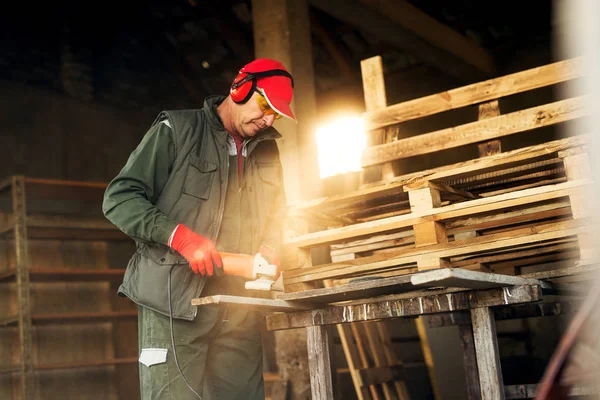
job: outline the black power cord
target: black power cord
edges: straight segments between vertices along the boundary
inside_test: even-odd
[[[180,374],[186,384],[191,391],[201,400],[202,398],[191,386],[185,377],[180,367],[177,356],[174,338],[173,321],[173,317],[171,297],[171,274],[173,269],[176,265],[172,265],[168,277],[168,295],[169,309],[170,329],[171,341],[172,347],[175,363]]]

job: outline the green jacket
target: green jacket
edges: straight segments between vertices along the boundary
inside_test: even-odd
[[[162,111],[158,116],[119,174],[110,182],[104,194],[103,211],[107,219],[136,241],[137,249],[128,264],[124,279],[118,290],[119,295],[128,297],[135,302],[168,316],[169,312],[167,281],[170,269],[174,265],[171,278],[173,318],[193,320],[197,310],[191,303],[191,299],[199,297],[208,277],[195,275],[184,258],[166,245],[177,224],[182,223],[197,233],[216,242],[223,217],[229,167],[228,135],[215,108],[225,97],[211,96],[206,99],[202,109],[192,110]],[[254,218],[252,226],[259,227],[250,232],[253,248],[257,250],[262,243],[278,249],[281,244],[283,221],[286,203],[282,179],[282,169],[275,139],[282,137],[273,127],[260,133],[245,145],[246,158],[243,177],[250,190],[250,214],[246,218]]]

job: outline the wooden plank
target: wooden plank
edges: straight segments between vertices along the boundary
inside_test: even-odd
[[[361,61],[361,72],[366,111],[373,111],[387,107],[387,102],[382,60],[380,56],[376,56]],[[389,162],[370,170],[364,168],[361,172],[361,182],[384,179],[390,179],[394,177],[393,163]],[[384,129],[372,134],[370,145],[378,145],[390,142]],[[374,174],[380,175],[373,178]]]
[[[364,382],[362,374],[359,371],[359,365],[360,361],[357,346],[355,345],[350,325],[341,324],[337,324],[336,327],[344,352],[355,391],[358,400],[364,400],[366,396],[363,393],[363,388],[369,385]]]
[[[392,348],[392,342],[388,328],[384,321],[375,322],[379,336],[380,343],[381,343],[388,367],[386,368],[391,368],[393,373],[395,367],[401,369],[400,374],[394,374],[394,385],[398,400],[410,400],[410,397],[406,383],[406,375],[403,370],[403,362],[399,360]]]
[[[267,311],[289,311],[307,309],[311,309],[310,305],[297,302],[292,303],[284,300],[274,299],[269,299],[246,297],[227,295],[216,295],[192,299],[190,303],[194,306],[206,306],[211,305],[226,304],[238,306],[249,307],[253,309]]]
[[[534,243],[533,246],[537,247],[532,250],[517,251],[512,249],[508,252],[500,254],[478,255],[458,261],[452,260],[452,266],[455,268],[463,267],[477,263],[482,263],[486,264],[522,258],[530,258],[550,252],[557,252],[564,253],[568,250],[572,250],[576,248],[576,244],[572,241],[569,243],[548,246],[543,243],[541,244]],[[495,264],[493,268],[502,268],[503,263],[499,264]],[[510,264],[511,260],[507,263]]]
[[[421,258],[436,259],[446,259],[452,257],[463,256],[481,251],[488,251],[497,250],[534,243],[538,241],[553,240],[593,231],[594,227],[588,225],[584,222],[573,220],[534,226],[502,233],[476,237],[463,241],[457,241],[424,247],[359,258],[343,262],[321,265],[311,268],[283,271],[284,285],[300,282],[333,278],[359,272],[373,271],[386,268],[413,264]]]
[[[381,14],[386,16],[406,29],[439,48],[447,51],[465,62],[474,66],[487,75],[492,76],[495,72],[493,60],[489,53],[479,46],[473,41],[464,36],[420,10],[407,1],[373,0],[361,0],[361,2],[376,10]]]
[[[545,287],[550,287],[547,283],[535,279],[489,273],[462,269],[449,268],[445,269],[433,270],[415,273],[411,277],[411,283],[416,286],[427,287],[435,287],[440,286],[476,289],[480,289],[496,287],[502,287],[518,285],[536,284]]]
[[[470,232],[482,230],[489,230],[501,226],[518,224],[523,222],[532,221],[536,221],[569,215],[571,214],[568,200],[543,205],[538,207],[532,207],[520,210],[505,212],[488,216],[467,218],[459,220],[446,222],[447,232],[449,236],[461,234],[463,232]],[[397,247],[414,243],[414,233],[411,229],[397,233],[372,236],[365,239],[341,243],[332,245],[331,257],[370,251],[377,251],[381,249]]]
[[[573,267],[544,271],[530,273],[521,275],[521,276],[526,278],[543,279],[549,279],[580,275],[587,274],[596,274],[600,271],[600,267],[596,264],[590,265],[580,265]]]
[[[367,369],[370,368],[369,363],[369,359],[366,351],[366,347],[363,341],[363,337],[361,334],[361,325],[357,323],[353,323],[349,325],[353,340],[356,344],[356,352],[359,357],[360,364],[363,369]],[[367,384],[367,386],[360,387],[363,397],[371,396],[369,397],[373,400],[380,400],[378,388],[373,384]],[[336,326],[344,326],[339,324]]]
[[[354,204],[358,207],[362,207],[365,202],[387,196],[406,195],[403,187],[414,182],[427,181],[446,182],[451,185],[458,183],[461,178],[468,178],[478,174],[484,174],[504,168],[532,162],[539,159],[551,157],[555,153],[568,148],[582,145],[589,140],[589,135],[581,135],[514,150],[485,158],[480,158],[444,166],[437,168],[399,176],[390,181],[376,183],[345,194],[316,199],[304,202],[289,209],[289,215],[308,213],[316,211],[323,212],[336,212],[349,208]]]
[[[373,323],[366,323],[362,324],[367,340],[372,360],[376,368],[380,368],[386,365],[384,358],[383,350],[380,342],[378,333],[377,333],[375,324],[383,323],[380,321]],[[391,400],[395,396],[389,381],[384,381],[380,383],[386,400]]]
[[[307,327],[307,345],[312,399],[319,400],[328,400],[333,399],[333,394],[329,345],[327,326],[316,325]]]
[[[411,137],[386,144],[366,148],[363,152],[361,158],[361,164],[363,168],[391,161],[458,147],[465,145],[493,139],[560,123],[582,117],[588,114],[585,105],[590,99],[586,96],[580,96],[538,106],[494,117]]]
[[[410,227],[426,219],[437,221],[441,221],[452,218],[458,218],[485,212],[490,213],[495,211],[533,204],[568,196],[571,191],[575,188],[589,184],[589,181],[573,181],[559,184],[523,190],[486,198],[476,199],[461,203],[445,206],[430,210],[361,223],[353,225],[316,232],[294,237],[285,238],[285,244],[300,247],[307,247],[338,242],[357,237],[371,235],[395,229]]]
[[[274,330],[292,329],[311,326],[370,321],[388,318],[411,317],[422,315],[466,310],[479,307],[487,307],[534,302],[542,299],[542,289],[536,285],[519,286],[470,291],[445,292],[438,294],[426,294],[404,298],[372,298],[367,302],[363,301],[353,304],[336,305],[324,308],[300,311],[280,313],[274,313],[266,316],[267,330]]]
[[[498,347],[496,329],[493,311],[488,307],[476,308],[470,310],[472,322],[474,340],[480,384],[482,400],[501,400],[505,398],[504,391],[504,387]]]
[[[562,172],[562,159],[555,157],[520,165],[512,166],[505,168],[500,168],[486,173],[469,176],[464,178],[452,179],[448,184],[454,186],[458,186],[465,187],[469,190],[485,188],[489,186],[502,184],[517,180],[523,180],[528,175],[532,175],[536,173],[549,171]],[[413,185],[408,186],[410,189]]]
[[[329,303],[374,297],[388,294],[409,292],[415,289],[411,283],[408,275],[387,278],[373,279],[371,278],[362,280],[358,279],[353,283],[327,288],[322,288],[306,290],[300,292],[296,292],[277,294],[277,299],[293,302],[300,301],[304,301],[312,303]]]
[[[424,62],[436,68],[442,72],[458,79],[463,82],[469,83],[487,76],[479,69],[448,52],[435,46],[372,9],[362,4],[357,0],[310,0],[310,4],[316,8],[344,22],[359,28],[382,41],[404,50]]]
[[[413,119],[419,118],[449,110],[489,101],[570,80],[582,76],[582,58],[573,58],[499,77],[416,99],[392,105],[383,110],[365,114],[365,128],[370,130],[379,128]]]

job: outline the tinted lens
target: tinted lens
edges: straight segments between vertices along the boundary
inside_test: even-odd
[[[256,96],[257,102],[262,112],[266,115],[275,115],[275,119],[280,119],[282,116],[273,110],[268,103],[266,99],[263,95],[258,92],[258,96]]]

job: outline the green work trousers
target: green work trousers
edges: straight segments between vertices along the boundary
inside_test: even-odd
[[[173,319],[173,330],[178,362],[181,369],[190,386],[205,400],[247,400],[264,399],[263,360],[262,344],[259,326],[261,315],[248,309],[220,306],[198,306],[198,313],[194,321]],[[199,399],[186,385],[177,368],[172,349],[169,318],[140,305],[138,321],[139,335],[141,400],[188,400]]]

